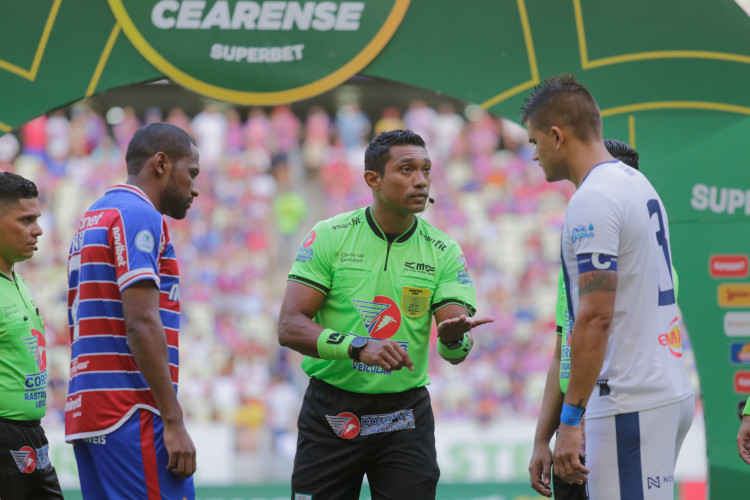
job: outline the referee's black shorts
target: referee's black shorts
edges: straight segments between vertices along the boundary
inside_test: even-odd
[[[0,418],[0,499],[5,500],[48,499],[52,500],[63,499],[61,490],[55,470],[50,461],[48,453],[48,442],[39,421],[18,421]]]
[[[292,480],[292,500],[359,500],[363,477],[367,474],[372,500],[434,500],[439,476],[435,447],[434,423],[429,394],[425,387],[412,389],[400,393],[378,394],[361,394],[342,390],[312,377],[305,395],[298,422],[299,433]]]

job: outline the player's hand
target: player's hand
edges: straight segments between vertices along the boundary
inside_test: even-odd
[[[169,459],[167,469],[175,476],[181,479],[185,479],[193,475],[196,469],[196,449],[191,439],[184,426],[182,421],[170,424],[164,423],[164,442],[168,453]]]
[[[581,426],[569,426],[563,423],[560,423],[558,436],[555,445],[553,456],[553,461],[556,475],[565,481],[570,484],[582,484],[588,480],[587,475],[590,471],[581,464],[579,454],[581,449],[582,435],[582,430]]]
[[[437,327],[438,332],[438,336],[444,343],[448,343],[462,339],[464,334],[473,328],[487,323],[494,322],[494,318],[490,316],[478,317],[472,317],[464,315],[460,315],[440,322]]]
[[[528,470],[530,475],[531,487],[540,494],[546,497],[552,497],[552,491],[550,487],[551,477],[552,453],[548,444],[540,443],[534,446]]]
[[[742,423],[739,430],[737,438],[738,449],[739,455],[746,463],[750,464],[750,415],[744,415],[742,421]]]
[[[359,356],[360,362],[368,365],[380,367],[388,371],[399,370],[405,366],[410,370],[414,370],[414,365],[407,352],[395,341],[383,340],[384,341],[371,340],[367,344],[360,352]]]

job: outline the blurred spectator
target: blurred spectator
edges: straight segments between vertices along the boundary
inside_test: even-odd
[[[405,124],[401,118],[401,114],[397,107],[386,107],[383,111],[380,119],[376,122],[374,134],[376,136],[383,132],[392,130],[403,129],[405,128]]]
[[[336,114],[336,128],[338,137],[347,151],[356,148],[361,148],[366,141],[365,138],[370,133],[372,126],[367,116],[360,108],[359,103],[355,102],[349,102],[339,108]]]

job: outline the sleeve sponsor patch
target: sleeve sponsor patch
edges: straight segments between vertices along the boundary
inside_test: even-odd
[[[154,249],[155,245],[155,239],[152,233],[145,229],[136,234],[135,240],[135,244],[136,248],[143,252],[147,253],[151,253]]]
[[[586,272],[607,270],[610,271],[617,271],[617,257],[598,253],[585,253],[577,255],[578,274],[582,274]]]

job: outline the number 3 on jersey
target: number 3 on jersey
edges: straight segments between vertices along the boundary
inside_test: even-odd
[[[654,228],[656,240],[661,249],[664,258],[663,263],[660,263],[658,276],[659,278],[659,295],[658,302],[659,306],[663,306],[670,305],[675,303],[674,284],[672,274],[672,269],[670,251],[666,234],[666,230],[662,213],[662,208],[658,199],[650,199],[647,204],[653,228]]]

